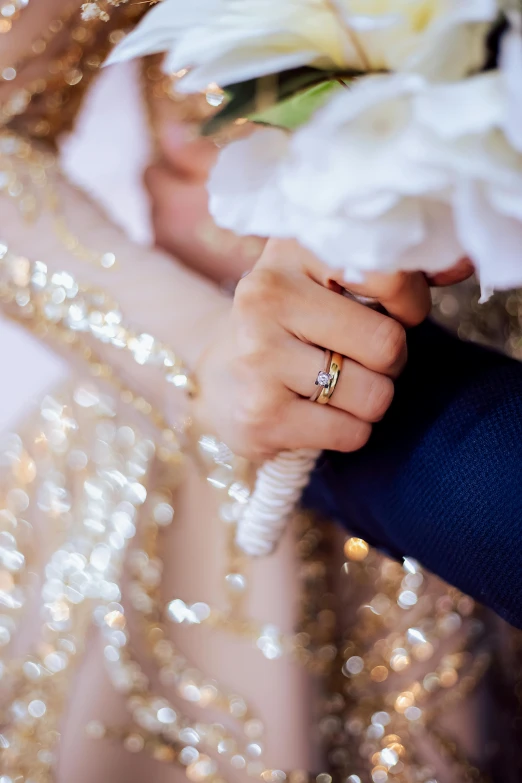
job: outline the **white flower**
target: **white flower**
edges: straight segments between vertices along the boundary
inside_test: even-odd
[[[419,131],[414,120],[414,97],[425,88],[425,80],[413,75],[364,77],[350,90],[338,96],[305,127],[291,137],[280,131],[261,131],[259,136],[232,145],[223,153],[210,181],[211,209],[216,221],[238,232],[295,238],[330,266],[343,269],[346,281],[360,281],[368,270],[390,271],[421,268],[433,272],[450,267],[462,254],[453,229],[449,192],[451,177],[448,172],[423,162]],[[272,153],[270,166],[260,164],[263,146],[265,160]],[[262,175],[263,188],[255,187]],[[276,155],[275,134],[279,134]]]
[[[187,31],[199,25],[202,18],[209,17],[219,9],[222,0],[163,0],[152,7],[137,28],[123,39],[112,52],[106,62],[107,65],[144,56],[166,52],[170,52]]]
[[[500,66],[504,75],[505,85],[508,91],[509,97],[508,111],[505,128],[507,137],[516,149],[522,153],[522,25],[522,13],[512,11],[509,15],[512,28],[505,36],[502,43],[501,58]]]
[[[291,136],[284,131],[274,128],[263,128],[254,133],[250,138],[235,142],[224,148],[209,179],[210,212],[218,218],[219,224],[241,235],[292,237],[291,222],[295,209],[280,189],[282,166],[288,157]]]
[[[113,62],[159,51],[167,51],[166,69],[174,72],[184,68],[192,69],[179,86],[188,93],[202,90],[212,81],[223,86],[305,65],[338,70],[370,70],[415,71],[433,79],[450,80],[459,78],[483,66],[485,55],[485,36],[499,9],[499,0],[164,0],[149,12],[139,27],[118,46],[108,62]]]
[[[440,86],[434,88],[421,99],[418,108],[424,126],[432,132],[434,144],[430,154],[436,165],[450,169],[454,178],[452,201],[457,232],[463,247],[476,264],[484,292],[522,286],[522,130],[517,121],[522,120],[521,93],[522,71],[522,36],[514,30],[504,41],[502,57],[502,70],[478,76],[452,88]],[[439,111],[446,106],[446,121],[441,123]],[[458,114],[451,114],[451,106],[460,108]]]
[[[238,232],[295,238],[330,266],[343,269],[346,281],[359,281],[367,271],[421,270],[432,273],[447,268],[467,253],[476,263],[484,290],[511,288],[522,284],[522,155],[520,126],[512,122],[520,108],[518,98],[522,74],[519,60],[522,41],[508,37],[503,45],[503,70],[485,73],[456,83],[432,85],[415,75],[366,76],[344,93],[338,95],[292,138],[281,131],[262,132],[259,138],[241,142],[241,166],[235,166],[236,144],[227,149],[211,180],[211,207],[217,221]],[[259,156],[264,144],[272,156],[270,166],[261,165]],[[258,190],[254,176],[263,178],[263,187]],[[277,149],[272,134],[280,134]]]

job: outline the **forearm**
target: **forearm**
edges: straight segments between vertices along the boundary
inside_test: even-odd
[[[222,310],[228,307],[228,300],[215,287],[162,253],[137,246],[109,221],[89,199],[61,179],[58,186],[61,215],[69,233],[98,258],[105,253],[113,253],[117,260],[112,268],[104,269],[95,261],[78,260],[78,248],[73,252],[65,249],[62,234],[56,230],[56,216],[46,208],[42,209],[38,219],[30,224],[23,219],[16,204],[6,197],[0,197],[0,237],[16,255],[26,257],[30,262],[41,261],[53,272],[65,270],[82,286],[103,291],[114,301],[114,306],[122,315],[122,323],[136,333],[152,335],[157,342],[169,347],[190,370],[195,365],[208,333],[208,327]],[[156,403],[166,406],[174,391],[170,392],[158,367],[148,369],[135,363],[129,351],[116,348],[106,342],[96,340],[95,351],[130,382],[144,397],[152,393]],[[14,303],[7,308],[9,313],[17,317],[18,306]]]

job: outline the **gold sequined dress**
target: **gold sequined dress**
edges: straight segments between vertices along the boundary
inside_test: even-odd
[[[56,137],[72,126],[83,98],[109,50],[148,8],[142,3],[90,2],[85,22],[78,0],[0,0],[0,300],[4,313],[50,345],[75,369],[71,383],[44,397],[15,434],[5,436],[0,455],[0,783],[108,783],[188,779],[195,783],[261,779],[267,783],[332,783],[454,783],[521,780],[512,734],[516,710],[518,638],[464,595],[432,578],[412,558],[398,564],[371,550],[363,540],[347,538],[306,514],[299,514],[275,557],[250,563],[233,549],[234,525],[250,494],[250,470],[212,437],[186,431],[181,390],[189,381],[186,367],[199,335],[187,333],[186,300],[195,323],[211,323],[212,314],[228,305],[227,296],[159,252],[137,247],[98,208],[59,174],[54,155]],[[143,90],[157,93],[163,87],[154,63],[145,64]],[[458,301],[449,294],[438,304],[444,314],[457,320]]]

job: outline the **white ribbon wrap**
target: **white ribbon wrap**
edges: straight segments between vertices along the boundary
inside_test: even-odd
[[[298,450],[291,452],[283,452],[277,458],[264,464],[258,472],[254,490],[243,515],[239,522],[236,541],[238,546],[249,556],[268,556],[274,549],[282,536],[289,518],[298,503],[321,453],[316,450]]]

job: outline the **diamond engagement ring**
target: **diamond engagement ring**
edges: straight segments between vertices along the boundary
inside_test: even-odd
[[[334,393],[339,380],[343,364],[343,356],[338,353],[332,352],[331,355],[329,368],[327,373],[324,374],[328,376],[328,384],[322,387],[321,391],[317,399],[317,403],[323,405],[329,404]]]
[[[314,402],[324,405],[329,404],[334,393],[339,380],[343,362],[343,358],[340,354],[329,351],[325,351],[325,369],[319,372],[316,382],[317,389],[310,399]]]
[[[315,383],[316,389],[310,400],[313,402],[317,402],[324,389],[328,387],[332,380],[329,372],[330,368],[332,353],[330,350],[325,350],[325,359],[323,369],[319,372]]]

